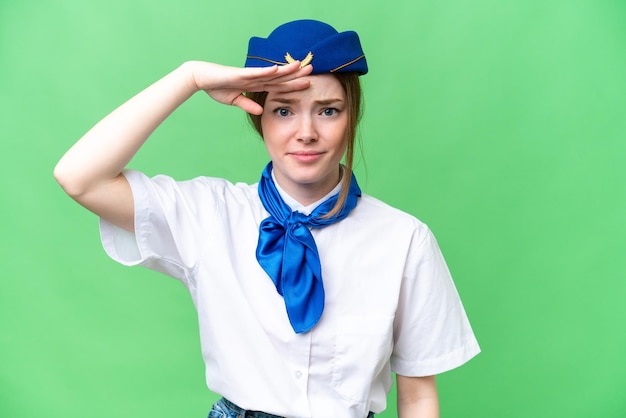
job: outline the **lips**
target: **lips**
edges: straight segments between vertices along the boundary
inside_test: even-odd
[[[321,158],[324,153],[325,152],[307,151],[296,151],[298,152],[293,152],[289,153],[289,155],[299,162],[303,162],[307,163],[309,162],[313,162]]]

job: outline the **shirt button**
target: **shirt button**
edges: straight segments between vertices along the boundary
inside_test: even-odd
[[[302,376],[302,372],[300,371],[296,371],[295,375],[297,379],[300,379]]]

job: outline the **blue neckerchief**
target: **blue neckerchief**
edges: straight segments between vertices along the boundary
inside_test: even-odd
[[[320,319],[324,308],[324,291],[320,260],[317,247],[309,228],[322,228],[344,219],[357,204],[361,191],[353,174],[352,174],[348,196],[341,210],[332,217],[322,218],[336,205],[338,193],[323,202],[308,216],[296,211],[292,212],[290,208],[282,199],[271,177],[272,163],[270,162],[264,170],[258,185],[258,192],[264,207],[271,215],[260,223],[256,258],[261,266],[271,278],[279,294],[283,296],[290,324],[296,333],[303,333],[312,329]]]

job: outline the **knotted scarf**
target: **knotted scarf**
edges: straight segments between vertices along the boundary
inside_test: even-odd
[[[270,215],[260,223],[256,259],[272,280],[279,294],[283,297],[290,324],[296,333],[305,333],[312,329],[320,319],[324,308],[325,297],[319,256],[316,244],[309,228],[322,228],[344,219],[356,205],[361,191],[352,173],[349,191],[345,202],[340,211],[330,217],[322,217],[336,205],[338,193],[323,202],[308,216],[300,212],[291,210],[281,197],[271,177],[272,163],[270,162],[263,172],[258,185],[258,192],[263,205]]]

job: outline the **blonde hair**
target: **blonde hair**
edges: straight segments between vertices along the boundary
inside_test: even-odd
[[[340,194],[336,204],[332,209],[325,217],[330,217],[337,213],[344,204],[349,190],[352,174],[357,128],[359,122],[361,117],[362,100],[361,87],[359,77],[356,72],[344,72],[342,73],[332,73],[340,83],[346,96],[346,110],[348,114],[348,125],[346,133],[345,171],[341,180],[342,186]],[[262,106],[264,106],[268,92],[247,92],[246,96]],[[263,135],[261,120],[261,115],[248,114],[249,120],[262,139]]]

